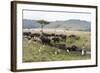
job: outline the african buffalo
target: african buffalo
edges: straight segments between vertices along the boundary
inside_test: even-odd
[[[30,36],[31,34],[31,32],[23,32],[23,36]]]
[[[75,45],[70,46],[72,47],[68,47],[66,48],[70,51],[78,51],[80,49]]]
[[[51,40],[47,37],[42,35],[40,38],[40,39],[43,45],[44,44],[50,45],[51,44]]]
[[[52,40],[54,43],[58,43],[60,40],[61,39],[57,37],[53,37]]]

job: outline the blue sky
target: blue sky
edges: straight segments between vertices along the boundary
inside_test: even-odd
[[[23,18],[25,19],[38,20],[42,20],[53,21],[57,21],[62,20],[62,21],[71,19],[75,19],[82,20],[91,21],[91,13],[83,13],[77,12],[79,13],[71,12],[59,12],[45,11],[35,11],[29,10],[31,11],[27,10],[24,10],[23,13]]]

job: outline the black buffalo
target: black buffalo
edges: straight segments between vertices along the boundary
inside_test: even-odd
[[[42,43],[43,44],[50,45],[51,44],[51,40],[47,37],[45,36],[41,36],[40,39]]]
[[[40,37],[40,34],[38,33],[32,33],[30,36],[31,38]]]
[[[31,34],[31,32],[23,32],[23,36],[30,36]]]
[[[58,37],[53,37],[52,40],[55,44],[56,43],[60,42],[60,38]]]
[[[65,35],[60,35],[61,39],[65,41],[66,41],[67,36]]]
[[[78,51],[79,48],[75,45],[70,46],[72,47],[68,47],[66,48],[70,51]]]

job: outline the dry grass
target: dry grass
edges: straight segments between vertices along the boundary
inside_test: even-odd
[[[57,54],[58,50],[59,52],[58,48],[54,48],[46,45],[43,45],[37,42],[35,42],[31,40],[30,41],[26,39],[23,39],[23,62],[34,62],[49,61],[54,61],[69,60],[83,60],[90,59],[91,57],[91,55],[87,55],[83,56],[78,52],[76,52],[66,53],[66,51],[60,50],[59,54],[58,52]],[[67,38],[66,42],[63,42],[67,44],[66,45],[70,46],[74,44],[75,45],[79,46],[80,48],[85,47],[85,49],[89,50],[90,52],[91,48],[91,40],[90,36],[91,36],[90,32],[76,31],[68,31],[60,30],[56,30],[56,34],[64,34],[68,36],[71,35],[75,35],[81,38],[77,40],[73,39]],[[29,29],[31,30],[26,29],[22,31],[26,32],[25,31],[29,32],[29,31],[33,33],[40,33],[40,29]],[[44,32],[46,33],[50,33],[48,34],[53,33],[55,32],[55,30],[47,29],[49,30],[45,29]]]

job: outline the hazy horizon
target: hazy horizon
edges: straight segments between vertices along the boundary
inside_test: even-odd
[[[23,13],[23,19],[37,20],[41,20],[52,21],[64,21],[72,19],[85,21],[89,21],[90,23],[91,19],[91,13],[78,13],[80,12],[76,13],[77,12],[73,13],[75,12],[59,12],[45,11],[30,11],[24,10]]]
[[[52,21],[48,21],[51,22],[62,21],[66,21],[73,20],[77,20],[90,22],[92,21],[83,20],[77,19],[69,19],[67,20],[60,20]],[[34,20],[32,19],[22,19],[25,20]],[[39,19],[35,20],[33,21],[38,21]],[[47,21],[46,19],[45,21]]]

